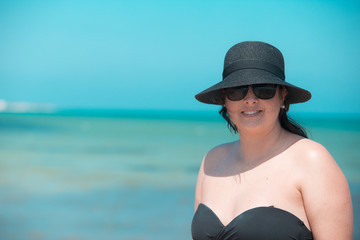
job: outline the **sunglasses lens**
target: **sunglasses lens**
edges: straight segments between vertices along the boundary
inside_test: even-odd
[[[233,101],[237,101],[243,99],[246,95],[248,91],[248,86],[244,86],[240,87],[236,87],[228,88],[226,90],[226,94],[227,98]]]
[[[260,84],[256,85],[251,85],[251,87],[256,97],[260,99],[271,99],[275,94],[277,89],[277,85],[273,84]],[[227,98],[233,101],[237,101],[243,99],[247,95],[248,89],[249,86],[240,86],[242,87],[237,87],[227,88],[225,91]]]
[[[252,88],[254,93],[258,98],[263,99],[270,99],[274,96],[276,92],[277,86],[273,84],[263,84],[261,85],[253,85]]]

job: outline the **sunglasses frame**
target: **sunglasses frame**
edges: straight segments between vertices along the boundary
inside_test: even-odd
[[[256,97],[262,100],[267,100],[271,99],[275,96],[278,86],[282,86],[281,85],[275,84],[250,84],[252,85],[248,85],[236,87],[230,87],[233,88],[242,89],[246,88],[245,96],[239,99],[233,99],[229,97],[228,89],[231,89],[229,88],[225,88],[224,91],[227,98],[232,101],[239,101],[245,98],[248,93],[249,89],[250,86],[253,92]],[[260,88],[262,87],[273,87],[275,90],[272,96],[268,98],[263,98],[259,96],[258,96],[256,88]],[[254,89],[255,87],[255,91]]]

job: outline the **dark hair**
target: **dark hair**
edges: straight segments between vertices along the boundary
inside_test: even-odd
[[[286,115],[289,109],[289,104],[286,98],[284,102],[285,107],[284,109],[282,108],[280,109],[279,116],[278,116],[281,127],[290,132],[301,136],[305,138],[308,138],[307,134],[305,129],[295,121]],[[228,127],[231,132],[236,133],[238,132],[236,125],[232,122],[228,114],[227,110],[225,106],[223,106],[219,112],[220,115],[227,121]]]

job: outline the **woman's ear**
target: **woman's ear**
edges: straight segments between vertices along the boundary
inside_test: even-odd
[[[283,103],[284,102],[288,93],[287,89],[283,86],[282,86],[280,90],[281,90],[280,93]]]

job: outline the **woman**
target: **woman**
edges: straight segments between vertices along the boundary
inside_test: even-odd
[[[310,92],[285,82],[283,57],[280,51],[267,43],[259,42],[242,42],[232,47],[226,54],[223,75],[223,81],[196,95],[196,99],[203,103],[223,105],[220,113],[227,121],[231,129],[239,134],[240,140],[215,147],[204,158],[199,172],[195,196],[195,213],[192,224],[192,235],[194,240],[217,239],[249,239],[253,240],[272,239],[280,240],[285,239],[352,240],[353,223],[351,199],[348,184],[343,174],[332,157],[323,146],[306,138],[306,133],[300,126],[289,120],[286,114],[290,104],[308,101],[311,97]]]

